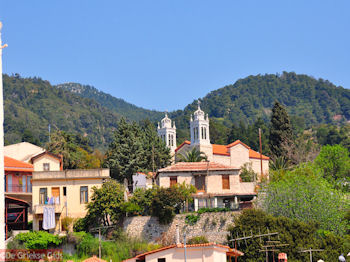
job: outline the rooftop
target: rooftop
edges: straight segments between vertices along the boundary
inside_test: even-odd
[[[17,160],[7,156],[4,156],[4,167],[5,171],[14,171],[29,172],[33,172],[34,168],[31,164]]]
[[[105,178],[105,179],[110,177],[110,170],[108,169],[76,169],[74,170],[52,171],[47,171],[33,172],[33,176],[32,179],[33,181],[42,180],[58,180],[77,179],[88,179],[101,178]]]
[[[206,170],[212,171],[231,170],[231,171],[235,170],[239,170],[239,168],[228,166],[215,162],[179,162],[175,164],[158,170],[158,173],[167,172],[172,172],[185,171],[183,172],[190,171],[208,171]]]

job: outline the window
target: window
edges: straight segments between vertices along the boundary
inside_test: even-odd
[[[47,203],[47,188],[40,188],[39,193],[39,204],[43,204]]]
[[[195,186],[198,192],[204,192],[205,190],[205,176],[195,176]]]
[[[206,141],[207,137],[207,132],[206,127],[203,128],[204,132],[204,138]]]
[[[158,262],[166,262],[166,258],[158,258]]]
[[[222,189],[230,189],[229,175],[222,175]]]
[[[171,146],[171,135],[169,133],[168,138],[168,146]]]
[[[50,163],[43,163],[43,170],[45,171],[49,171],[50,169]]]
[[[89,202],[88,201],[88,186],[81,186],[80,189],[80,202],[81,204]]]
[[[30,192],[31,194],[32,190],[32,186],[31,182],[32,180],[32,176],[27,176],[27,192]]]
[[[170,177],[170,187],[171,187],[177,184],[177,176],[174,176]]]
[[[65,187],[63,187],[63,196],[66,196],[67,194],[67,188]]]
[[[201,127],[201,136],[203,140],[204,138],[204,129],[205,128]]]

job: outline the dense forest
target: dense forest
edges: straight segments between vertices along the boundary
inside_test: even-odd
[[[126,118],[130,120],[136,121],[140,121],[146,119],[153,121],[158,121],[163,115],[161,112],[153,110],[149,110],[141,108],[127,102],[122,99],[114,97],[111,95],[98,90],[92,86],[86,85],[82,85],[78,83],[65,83],[54,86],[55,87],[69,91],[83,97],[95,100],[103,106],[122,115]]]
[[[49,136],[48,128],[50,124],[52,133],[56,129],[77,133],[87,138],[92,147],[104,148],[106,144],[110,143],[120,115],[102,106],[93,100],[79,97],[65,90],[54,88],[50,83],[39,78],[22,78],[18,75],[10,76],[4,75],[3,80],[4,88],[5,122],[4,120],[5,139],[5,143],[9,144],[23,141],[27,141],[43,145],[48,142]]]
[[[138,122],[147,118],[155,123],[163,117],[163,113],[144,109],[128,103],[123,100],[102,92],[93,87],[72,83],[53,86],[47,81],[37,78],[22,78],[17,74],[11,76],[4,75],[5,117],[5,143],[12,143],[19,142],[23,140],[44,144],[48,141],[48,124],[51,128],[80,134],[88,139],[90,146],[105,150],[110,142],[118,120],[123,116],[129,120]],[[226,143],[236,136],[231,134],[233,125],[240,129],[241,133],[253,127],[252,135],[256,138],[257,127],[262,127],[264,123],[268,124],[275,99],[285,106],[290,116],[293,128],[301,130],[322,124],[343,124],[350,120],[350,90],[335,86],[329,81],[315,78],[305,75],[284,72],[280,74],[271,74],[251,76],[239,80],[235,83],[211,92],[202,99],[201,107],[210,116],[210,135],[213,143]],[[178,110],[170,113],[170,117],[176,122],[177,129],[178,143],[189,138],[189,116],[197,109],[197,102],[194,101],[182,110]]]

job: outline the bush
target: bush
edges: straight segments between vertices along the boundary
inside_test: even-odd
[[[247,163],[243,165],[241,169],[240,177],[243,183],[244,182],[253,182],[257,180],[257,173],[254,172],[251,166],[252,166],[251,162],[250,164]]]
[[[208,239],[204,236],[198,236],[194,237],[188,240],[188,244],[202,244],[209,243]]]
[[[218,212],[229,212],[230,210],[230,208],[201,208],[196,212],[199,214],[205,213]]]
[[[200,215],[196,215],[190,214],[191,215],[187,215],[185,218],[185,223],[191,225],[192,225],[196,224],[200,217]]]
[[[88,216],[85,216],[87,217],[77,219],[74,223],[73,226],[73,231],[76,232],[84,231],[88,231],[89,224],[88,221]]]
[[[70,231],[71,229],[71,225],[73,224],[74,220],[74,218],[70,217],[63,217],[65,218],[61,219],[62,226],[65,231]]]
[[[185,201],[191,199],[191,194],[195,192],[194,186],[188,186],[184,184],[180,185],[173,186],[169,188],[157,188],[157,189],[153,198],[152,205],[152,215],[158,217],[160,224],[169,224],[173,219],[176,213],[179,213],[182,208],[183,208]]]
[[[18,242],[23,243],[26,248],[31,249],[46,249],[49,247],[56,247],[62,243],[62,239],[58,236],[57,235],[53,235],[45,231],[33,231],[35,232],[22,233],[18,234],[15,238],[15,240],[20,241]]]

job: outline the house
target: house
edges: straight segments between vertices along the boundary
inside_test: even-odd
[[[63,161],[62,156],[57,155],[49,152],[42,148],[33,144],[26,142],[23,142],[15,144],[9,145],[4,147],[4,155],[15,159],[24,162],[32,164],[34,167],[34,171],[54,171],[63,170]]]
[[[214,162],[179,162],[175,164],[158,170],[155,178],[158,185],[162,187],[170,187],[178,183],[182,184],[183,183],[195,186],[197,190],[196,194],[193,195],[194,201],[194,209],[196,212],[199,208],[206,207],[224,207],[234,209],[242,208],[251,205],[251,201],[256,195],[254,182],[241,182],[239,174],[240,168],[230,166]]]
[[[204,244],[196,244],[186,245],[186,249],[183,244],[176,244],[164,247],[151,251],[141,254],[133,258],[122,261],[125,262],[181,262],[185,261],[185,253],[186,255],[186,262],[199,262],[203,261],[208,262],[224,262],[228,261],[227,258],[245,255],[238,250],[232,249],[228,246],[211,243],[206,243]]]
[[[5,181],[5,195],[11,197],[22,200],[31,204],[32,200],[32,173],[34,170],[33,165],[22,161],[17,160],[7,156],[4,156]]]
[[[110,174],[109,169],[93,169],[89,170],[75,170],[53,171],[45,171],[33,172],[32,184],[33,194],[32,196],[33,200],[32,206],[33,210],[33,230],[43,230],[44,209],[48,207],[54,209],[55,223],[55,227],[49,230],[52,232],[59,232],[63,230],[62,225],[62,221],[65,217],[78,218],[84,217],[86,214],[86,204],[90,201],[93,187],[101,187],[104,182],[105,181],[110,178]]]
[[[142,172],[137,172],[137,173],[133,175],[133,193],[136,189],[140,188],[147,189],[152,188],[153,184],[153,180],[154,174],[153,172],[149,172],[146,174]]]
[[[198,108],[190,118],[190,129],[191,141],[185,141],[177,147],[173,146],[176,141],[176,128],[174,123],[169,119],[167,115],[162,119],[161,124],[158,128],[158,134],[165,142],[170,149],[173,155],[184,154],[193,148],[197,148],[199,151],[204,152],[210,162],[214,162],[228,166],[239,168],[246,164],[250,166],[255,173],[257,173],[259,178],[263,175],[268,177],[269,169],[269,157],[263,155],[255,151],[241,141],[238,140],[226,145],[211,144],[209,134],[209,119],[208,114],[205,114],[200,108],[200,104],[198,104]]]

